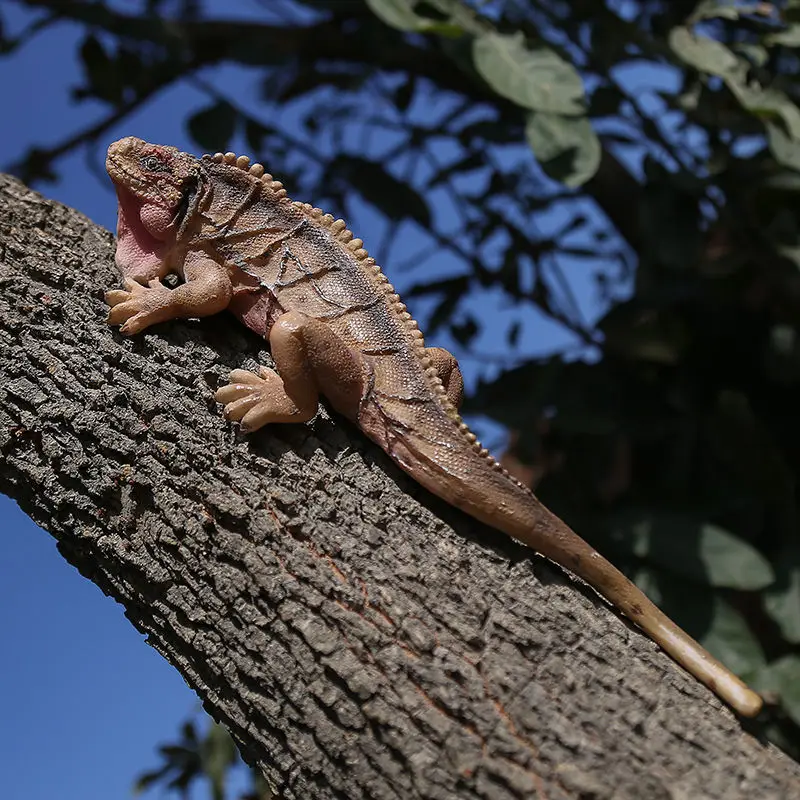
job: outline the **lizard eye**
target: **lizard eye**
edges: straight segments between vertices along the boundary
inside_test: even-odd
[[[169,172],[169,167],[157,157],[153,155],[148,156],[143,156],[140,160],[140,165],[142,169],[151,172]]]

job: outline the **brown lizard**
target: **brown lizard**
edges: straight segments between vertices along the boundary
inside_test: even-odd
[[[283,186],[258,165],[231,153],[196,158],[173,147],[153,145],[129,136],[109,146],[106,165],[119,197],[117,264],[124,277],[125,289],[108,291],[109,321],[128,335],[173,318],[203,317],[228,309],[251,329],[268,340],[277,371],[262,368],[257,373],[236,369],[216,395],[227,416],[249,432],[273,422],[306,422],[316,414],[320,394],[378,445],[406,472],[437,496],[526,545],[581,577],[642,629],[670,655],[742,715],[755,716],[763,700],[677,626],[628,579],[517,482],[481,446],[457,413],[464,387],[456,359],[444,349],[425,347],[422,333],[381,270],[343,222],[306,203],[290,201]],[[160,280],[173,272],[184,279],[175,289],[163,285]]]

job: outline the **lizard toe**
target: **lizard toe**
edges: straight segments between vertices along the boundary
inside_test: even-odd
[[[236,383],[229,383],[219,388],[215,394],[215,400],[220,403],[227,405],[234,401],[252,394],[254,388],[252,384]]]
[[[224,414],[227,419],[234,421],[241,421],[251,409],[262,402],[262,398],[256,393],[251,393],[225,405]]]
[[[259,402],[244,415],[240,421],[240,427],[244,432],[249,433],[254,431],[268,423],[274,421],[275,415],[273,407],[269,402]]]
[[[252,386],[257,386],[268,380],[270,375],[274,375],[274,372],[262,367],[260,375],[248,370],[238,369],[232,370],[229,375],[229,382],[232,384],[246,384]]]
[[[145,329],[150,323],[147,315],[141,312],[133,315],[120,327],[120,332],[126,335],[134,335]]]
[[[111,290],[105,293],[105,302],[111,306],[116,306],[127,301],[131,298],[131,293],[124,290]]]
[[[113,325],[126,323],[140,312],[140,306],[134,301],[126,301],[113,306],[110,311],[108,317],[109,324]]]

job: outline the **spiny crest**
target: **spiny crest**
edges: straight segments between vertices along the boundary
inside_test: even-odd
[[[431,359],[425,351],[424,335],[380,267],[363,246],[363,240],[354,236],[347,226],[344,220],[335,218],[321,209],[301,201],[293,201],[293,205],[330,231],[338,241],[344,244],[382,286],[388,300],[411,334],[414,348],[431,386],[447,414],[451,418],[476,454],[487,461],[490,467],[523,488],[526,488],[505,470],[480,443],[476,436],[462,419],[448,398],[442,381]],[[234,152],[220,153],[205,157],[245,171],[262,182],[279,197],[286,197],[287,193],[282,183],[275,180],[260,163],[251,163],[248,156],[237,156]]]
[[[488,450],[481,445],[476,436],[463,421],[460,421],[458,426],[460,431],[465,437],[470,444],[474,452],[480,457],[486,460],[491,468],[521,488],[526,489],[528,488],[509,473],[491,454]]]
[[[223,163],[237,168],[247,172],[264,183],[277,197],[282,198],[287,196],[287,193],[282,182],[274,180],[273,176],[266,172],[262,164],[256,162],[251,164],[248,156],[238,156],[232,152],[223,153],[219,152],[212,155],[205,155],[204,158],[209,158],[217,163]]]
[[[353,233],[348,229],[344,220],[335,218],[321,209],[301,201],[293,201],[294,205],[320,224],[326,227],[340,242],[344,243],[365,266],[370,270],[376,281],[380,283],[396,313],[405,323],[413,338],[416,355],[420,361],[429,383],[446,413],[454,422],[476,454],[487,461],[490,467],[521,486],[478,441],[476,435],[470,431],[447,396],[446,390],[433,362],[425,350],[424,337],[416,322],[384,273],[363,247],[363,240],[354,237]]]
[[[377,282],[400,319],[404,322],[412,337],[419,356],[426,366],[424,351],[424,337],[417,324],[396,292],[394,287],[374,260],[363,247],[363,240],[355,237],[351,231],[347,228],[344,220],[335,218],[321,209],[301,201],[294,201],[293,205],[302,211],[322,226],[327,228],[339,242],[345,245],[362,264],[364,268]]]
[[[352,232],[348,229],[344,220],[335,218],[321,209],[301,201],[294,201],[293,205],[303,211],[329,230],[335,238],[347,247],[359,261],[370,262],[366,265],[371,267],[375,264],[374,260],[369,258],[368,252],[363,246],[363,239],[355,238]]]

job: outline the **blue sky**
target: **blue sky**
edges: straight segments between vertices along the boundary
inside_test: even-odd
[[[3,766],[2,795],[7,800],[101,800],[128,797],[135,774],[156,764],[155,744],[176,737],[179,723],[197,707],[197,700],[174,669],[145,643],[123,616],[122,608],[77,573],[57,552],[53,538],[33,524],[9,499],[0,496],[0,627],[4,636],[4,656],[0,661],[0,699],[6,723],[0,728],[0,762]],[[73,105],[68,91],[81,77],[74,50],[84,31],[66,23],[46,32],[9,58],[0,59],[0,84],[4,90],[5,119],[0,125],[0,152],[5,163],[15,160],[31,144],[51,145],[103,115],[100,104]],[[185,115],[208,102],[195,88],[181,85],[164,93],[104,138],[104,143],[130,133],[150,140],[195,150],[184,129]],[[88,169],[83,151],[59,162],[60,182],[36,187],[44,194],[80,210],[99,224],[114,229],[116,210],[113,192]],[[216,86],[236,87],[242,96],[256,96],[254,74],[223,67],[212,74]],[[553,350],[566,340],[551,324],[538,322],[525,335],[536,341],[536,350]],[[12,2],[3,2],[0,13],[11,32],[30,17]],[[258,16],[263,8],[254,0],[237,3],[209,2],[208,7]],[[587,309],[594,303],[590,281],[578,290]],[[97,149],[92,160],[102,165],[102,148]],[[475,368],[465,363],[465,371],[474,378]],[[121,8],[139,5],[120,1]],[[412,253],[414,241],[405,243]]]
[[[129,797],[136,774],[157,764],[155,744],[176,738],[179,723],[195,710],[199,702],[174,669],[148,645],[123,616],[123,608],[106,596],[58,555],[54,540],[25,516],[12,501],[0,495],[0,627],[4,639],[0,670],[0,698],[5,722],[0,728],[0,763],[3,775],[0,793],[7,800],[103,800]],[[52,144],[103,113],[98,104],[72,105],[68,90],[81,76],[74,49],[81,32],[77,26],[63,25],[45,33],[12,57],[0,60],[0,84],[4,88],[6,116],[0,126],[2,160],[13,160],[32,143]],[[88,172],[82,153],[60,161],[61,182],[38,187],[42,193],[76,208],[100,224],[113,229],[116,213],[113,192]],[[179,88],[159,98],[108,140],[133,130],[154,140],[190,147],[182,128],[184,112],[198,104],[194,91]],[[11,4],[2,3],[3,20],[12,31],[26,17]]]

